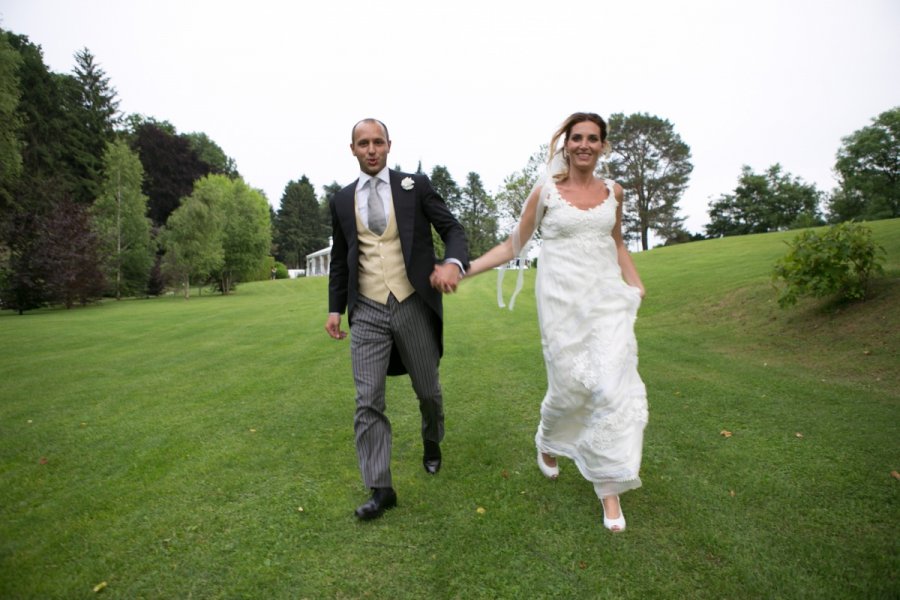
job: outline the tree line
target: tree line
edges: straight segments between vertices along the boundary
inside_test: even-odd
[[[106,297],[157,295],[167,289],[182,288],[187,297],[192,285],[210,285],[227,294],[241,281],[265,278],[273,266],[304,268],[306,255],[326,247],[330,231],[329,200],[342,187],[336,181],[324,186],[320,195],[305,175],[286,184],[276,212],[262,193],[244,181],[234,161],[203,132],[179,133],[171,123],[143,115],[120,115],[116,90],[87,48],[76,52],[73,73],[52,73],[44,63],[41,49],[23,36],[0,29],[0,302],[3,308],[23,311],[51,304],[75,305]],[[625,190],[624,236],[648,250],[651,232],[666,245],[711,237],[799,228],[831,222],[900,217],[898,181],[900,107],[880,114],[870,125],[844,138],[834,166],[840,185],[827,195],[775,164],[759,174],[744,166],[735,189],[709,202],[705,235],[686,231],[678,209],[693,169],[690,149],[667,119],[643,113],[610,115],[609,122],[611,152],[598,166],[598,175],[614,178]],[[435,165],[428,176],[467,231],[471,254],[476,257],[497,243],[509,231],[546,162],[547,145],[537,148],[522,168],[508,175],[494,195],[487,191],[478,172],[471,171],[458,183],[445,166]]]
[[[867,221],[900,217],[900,107],[894,107],[873,118],[871,124],[844,137],[836,155],[834,170],[838,183],[836,188],[826,193],[783,170],[782,166],[776,163],[761,173],[756,173],[748,166],[744,166],[734,191],[711,201],[708,212],[711,221],[706,227],[707,236],[714,237],[797,229],[830,223],[835,224],[850,221]]]
[[[205,133],[178,133],[171,123],[140,115],[120,115],[116,91],[88,49],[77,51],[73,73],[53,73],[44,65],[42,51],[25,36],[0,30],[0,302],[3,308],[23,311],[55,303],[69,307],[107,297],[157,295],[170,286],[182,286],[188,295],[192,280],[229,293],[238,281],[261,277],[271,259],[271,219],[266,196],[244,183],[234,161]]]

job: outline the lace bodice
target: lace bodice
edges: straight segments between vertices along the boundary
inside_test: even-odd
[[[587,269],[606,271],[608,276],[620,277],[621,273],[617,260],[616,248],[611,233],[616,221],[616,211],[618,204],[613,193],[614,185],[610,180],[605,180],[609,193],[608,197],[598,205],[588,209],[581,209],[569,203],[561,194],[555,185],[550,189],[545,201],[545,213],[540,225],[541,235],[544,245],[550,245],[544,251],[552,251],[556,245],[563,244],[573,267],[580,265]]]

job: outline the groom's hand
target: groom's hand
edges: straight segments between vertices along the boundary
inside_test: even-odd
[[[458,266],[452,263],[445,263],[436,265],[430,277],[430,282],[433,287],[444,293],[451,293],[455,292],[459,282],[462,278],[461,272]]]
[[[341,319],[340,314],[334,313],[330,313],[326,322],[325,329],[328,334],[334,339],[340,340],[346,338],[347,334],[346,332],[341,330]]]

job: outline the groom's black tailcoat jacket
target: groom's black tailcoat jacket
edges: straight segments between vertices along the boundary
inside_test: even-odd
[[[417,293],[438,317],[435,321],[440,354],[443,353],[442,332],[443,318],[441,293],[430,286],[429,278],[437,261],[431,233],[432,224],[445,245],[445,258],[455,258],[468,269],[467,243],[464,229],[450,211],[441,197],[434,190],[427,176],[389,170],[394,216],[396,220],[407,277]],[[357,180],[334,195],[330,203],[333,243],[331,255],[329,287],[329,312],[342,314],[347,311],[348,324],[352,324],[353,314],[358,297],[358,281],[359,257],[356,213],[354,200]],[[395,347],[392,353],[388,374],[397,375],[406,373]],[[408,178],[414,183],[410,190],[403,189],[401,182]]]

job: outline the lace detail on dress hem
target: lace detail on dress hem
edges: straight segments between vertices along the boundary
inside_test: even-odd
[[[610,448],[621,439],[622,433],[635,425],[646,425],[649,418],[649,413],[645,396],[634,396],[626,402],[630,405],[623,409],[594,419],[589,428],[588,433],[591,447],[600,450]]]

